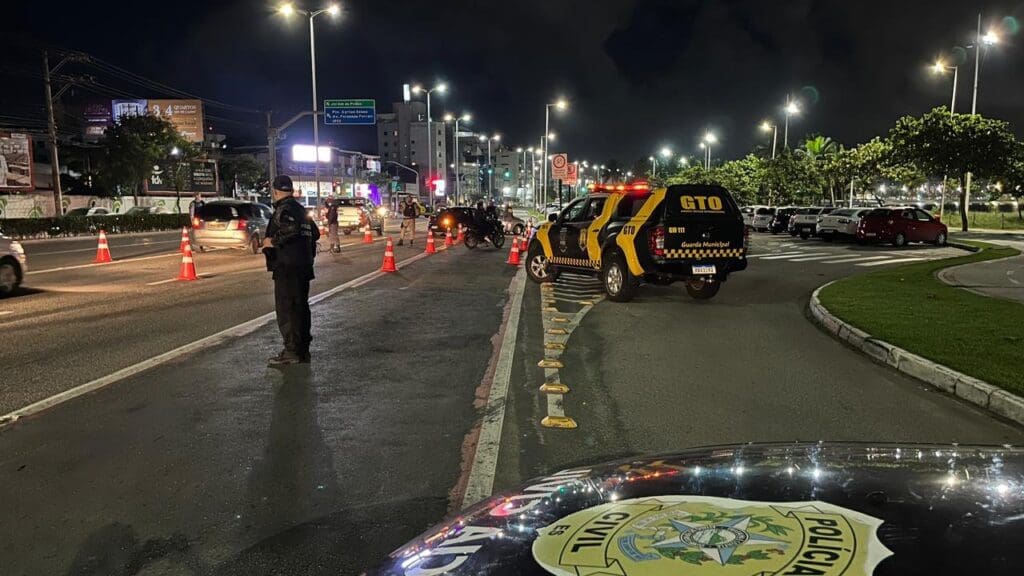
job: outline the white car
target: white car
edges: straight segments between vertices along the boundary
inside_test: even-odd
[[[754,213],[749,226],[753,229],[760,232],[768,232],[773,220],[775,216],[777,208],[773,207],[758,207]]]
[[[27,262],[23,246],[17,241],[0,235],[0,297],[9,295],[15,291],[21,283],[24,276],[27,271]]]
[[[821,216],[817,219],[817,233],[823,240],[830,240],[836,237],[854,237],[861,217],[871,211],[871,208],[842,208]]]
[[[742,215],[744,224],[747,227],[753,227],[753,219],[759,209],[767,209],[769,206],[757,205],[753,205],[747,206],[741,208]]]
[[[544,212],[545,216],[553,214],[557,214],[560,212],[561,208],[558,203],[548,203],[545,207]]]

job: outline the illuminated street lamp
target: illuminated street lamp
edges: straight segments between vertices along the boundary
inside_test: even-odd
[[[790,96],[787,94],[787,102],[784,108],[785,119],[784,140],[784,148],[788,148],[788,131],[789,121],[791,116],[798,115],[801,111],[799,105],[795,100],[791,100]]]
[[[313,121],[314,143],[314,150],[319,150],[319,142],[318,127],[319,121],[318,114],[318,102],[316,84],[317,75],[316,71],[315,48],[314,18],[325,13],[335,18],[341,12],[338,4],[332,4],[325,8],[313,11],[300,10],[290,3],[285,3],[279,7],[278,12],[286,18],[296,14],[301,14],[308,17],[310,38],[311,74],[312,82]],[[315,184],[317,197],[320,197],[320,179],[319,160],[314,165]],[[268,151],[273,154],[273,150]]]
[[[566,110],[568,107],[568,103],[563,97],[556,101],[545,105],[545,125],[544,138],[542,139],[543,153],[543,157],[548,157],[548,142],[552,139],[554,135],[550,133],[549,120],[550,109],[554,107],[559,110]],[[545,197],[546,202],[547,184],[547,161],[542,165],[541,184],[541,192]],[[537,199],[534,198],[535,205],[537,205]]]
[[[454,121],[454,145],[453,150],[455,157],[454,161],[455,169],[454,173],[455,183],[455,196],[457,203],[461,197],[461,187],[459,173],[459,167],[462,161],[462,155],[459,146],[459,122],[470,122],[472,118],[469,113],[463,113],[460,117],[455,117],[451,114],[446,114],[444,118],[445,123]]]
[[[998,44],[1000,40],[998,35],[995,31],[990,30],[983,35],[981,31],[981,25],[982,15],[979,13],[977,20],[977,28],[975,45],[967,47],[969,48],[973,47],[975,51],[975,64],[971,115],[976,114],[979,79],[979,74],[981,61],[980,56],[982,48],[986,49],[991,46]],[[969,209],[969,205],[972,177],[972,172],[966,174],[965,184],[963,208],[965,214]]]
[[[656,158],[652,155],[653,156],[649,156],[648,160],[650,161],[652,165],[652,169],[651,176],[652,178],[656,177],[656,169],[657,165],[656,162]]]
[[[706,156],[705,169],[710,170],[711,154],[711,149],[713,144],[717,142],[717,138],[715,134],[709,131],[704,134],[701,144],[701,148],[705,150]]]
[[[672,153],[671,149],[667,147],[663,147],[660,151],[660,153],[663,157],[667,158],[671,157]]]
[[[760,129],[765,132],[772,132],[773,135],[772,140],[772,159],[776,158],[777,130],[777,124],[765,120],[760,124]]]
[[[428,152],[428,182],[433,178],[433,162],[434,158],[432,150],[432,141],[437,137],[432,131],[431,104],[431,94],[436,91],[443,94],[447,91],[447,87],[446,83],[442,82],[429,89],[425,89],[420,85],[414,85],[412,89],[413,93],[418,94],[422,92],[426,94],[427,114],[427,132],[428,136],[427,140]]]

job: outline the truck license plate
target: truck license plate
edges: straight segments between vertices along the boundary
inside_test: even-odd
[[[692,265],[692,273],[695,275],[711,275],[716,274],[716,269],[715,265]]]

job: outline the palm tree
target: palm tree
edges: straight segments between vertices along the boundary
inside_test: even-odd
[[[821,135],[817,135],[809,138],[805,141],[803,147],[796,150],[796,155],[806,158],[816,169],[820,169],[824,165],[832,158],[841,151],[842,147],[830,138]],[[828,185],[831,198],[833,205],[835,204],[835,196],[834,183],[832,178],[826,178]]]

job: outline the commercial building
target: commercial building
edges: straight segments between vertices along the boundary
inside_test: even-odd
[[[426,109],[426,103],[415,101],[393,102],[393,112],[378,114],[377,119],[378,151],[382,165],[386,170],[392,161],[409,167],[417,171],[420,175],[422,193],[427,194],[430,178],[427,172],[429,158],[432,154],[434,174],[444,175],[448,161],[445,123],[435,118],[431,125],[432,138],[428,131]],[[398,173],[403,180],[413,180],[412,176],[405,171],[399,169]]]

